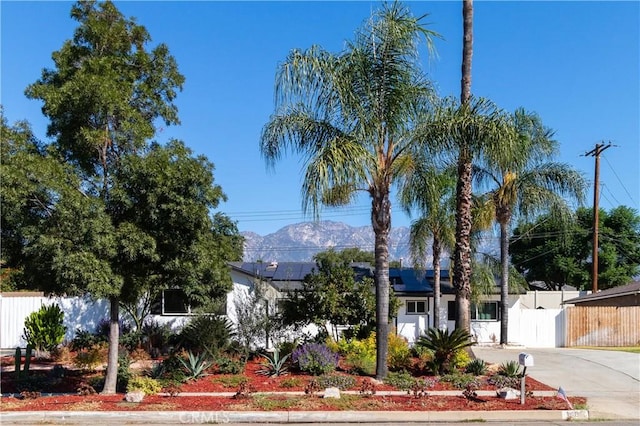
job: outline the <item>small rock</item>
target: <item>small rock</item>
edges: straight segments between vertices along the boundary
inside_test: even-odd
[[[331,388],[326,388],[324,392],[323,398],[331,398],[340,399],[341,397],[340,391],[339,388],[335,387],[329,387]]]
[[[505,399],[506,400],[510,400],[519,398],[520,392],[512,388],[502,388],[497,391],[497,395],[501,398]]]
[[[129,392],[125,394],[125,401],[128,402],[132,402],[137,403],[142,402],[143,399],[145,395],[144,392]]]

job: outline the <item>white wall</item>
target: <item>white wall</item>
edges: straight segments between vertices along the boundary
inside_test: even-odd
[[[64,313],[64,324],[67,328],[65,340],[73,339],[77,328],[93,331],[100,321],[104,318],[108,318],[108,301],[103,300],[93,301],[87,298],[72,298],[36,296],[13,296],[0,295],[0,348],[26,347],[26,343],[23,337],[24,321],[31,313],[37,311],[44,305],[57,304]]]

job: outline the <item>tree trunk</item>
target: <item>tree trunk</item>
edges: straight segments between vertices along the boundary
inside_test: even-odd
[[[501,325],[500,344],[504,345],[508,344],[508,311],[509,269],[509,249],[508,242],[509,228],[508,221],[500,221],[500,243],[501,265],[501,286],[500,309],[500,319]]]
[[[372,222],[375,238],[375,272],[376,294],[376,379],[381,380],[387,376],[388,370],[387,362],[388,348],[389,320],[389,268],[388,251],[389,235],[391,224],[391,206],[389,198],[389,189],[381,193],[374,193],[372,199]]]
[[[467,159],[466,150],[462,149],[458,165],[458,178],[456,190],[456,238],[453,263],[454,267],[453,285],[456,293],[456,329],[463,329],[470,332],[470,306],[471,284],[471,242],[472,220],[471,216],[472,198],[472,185],[471,178],[472,168],[471,161]]]
[[[434,236],[432,247],[433,257],[434,283],[434,320],[433,325],[435,329],[440,329],[440,313],[441,283],[440,270],[441,272],[440,263],[441,251],[439,239]]]
[[[456,190],[456,240],[454,252],[454,266],[453,285],[456,291],[456,329],[461,328],[470,332],[470,298],[471,290],[470,286],[471,266],[471,208],[472,204],[471,193],[471,183],[472,159],[468,146],[460,146],[458,161],[458,178]],[[471,70],[473,47],[473,0],[463,0],[463,38],[461,92],[461,104],[465,105],[471,97]]]
[[[119,334],[119,301],[117,297],[112,297],[110,300],[110,320],[108,350],[108,365],[106,374],[104,387],[101,394],[115,394],[117,382],[118,360]]]
[[[471,72],[473,48],[473,0],[463,0],[463,43],[462,66],[461,72],[462,76],[461,81],[461,103],[464,104],[468,102],[471,96]]]

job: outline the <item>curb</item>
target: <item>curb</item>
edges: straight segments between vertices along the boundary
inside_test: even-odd
[[[288,411],[258,412],[208,411],[126,412],[69,412],[61,411],[39,412],[0,412],[2,424],[28,424],[32,423],[65,424],[186,424],[239,423],[277,423],[281,424],[294,423],[406,423],[492,421],[550,421],[589,420],[588,410],[559,410],[555,411],[533,410],[523,410],[521,411],[402,411],[398,412],[378,411]]]

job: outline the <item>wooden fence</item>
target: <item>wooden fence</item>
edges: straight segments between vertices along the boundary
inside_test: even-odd
[[[597,346],[604,347],[627,346],[635,346],[640,345],[640,306],[623,307],[605,306],[575,306],[567,308],[566,339],[566,346]]]

